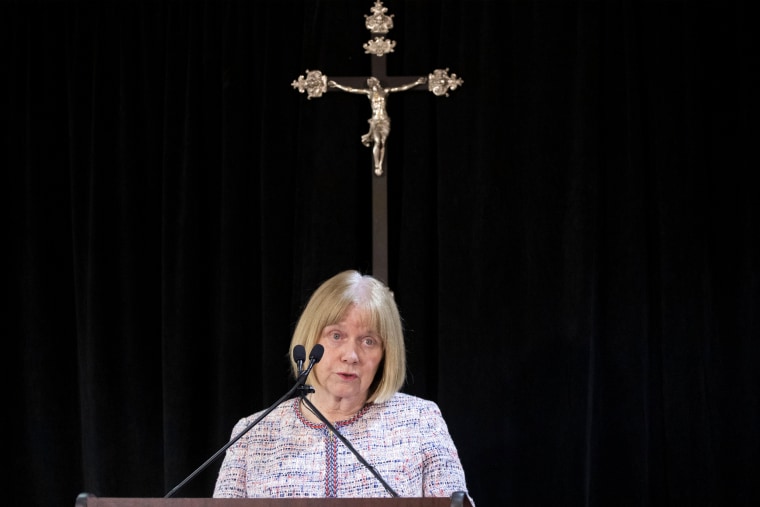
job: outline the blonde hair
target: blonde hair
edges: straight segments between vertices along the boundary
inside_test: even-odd
[[[367,402],[381,403],[391,398],[404,384],[406,373],[406,352],[401,318],[392,291],[379,280],[369,275],[364,275],[354,270],[348,270],[337,274],[322,283],[311,296],[298,321],[291,340],[290,348],[291,365],[294,376],[298,373],[296,364],[292,359],[292,351],[296,345],[303,345],[308,354],[319,340],[324,327],[339,323],[351,307],[357,307],[364,313],[369,327],[381,337],[383,344],[383,358],[368,393]],[[306,382],[320,388],[322,386],[313,370]]]

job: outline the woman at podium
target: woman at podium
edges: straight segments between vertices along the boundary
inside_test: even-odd
[[[457,492],[467,492],[465,474],[456,448],[437,403],[401,392],[406,373],[406,352],[401,318],[391,290],[376,278],[353,271],[344,271],[327,280],[313,293],[300,317],[291,339],[292,367],[295,379],[304,379],[298,395],[279,403],[247,430],[265,411],[240,419],[231,432],[236,442],[228,448],[220,468],[213,495],[217,498],[265,497],[269,498],[300,497],[448,497]],[[298,350],[311,351],[308,368],[303,369],[304,357],[298,357]]]

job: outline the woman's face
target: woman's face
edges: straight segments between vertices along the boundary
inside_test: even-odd
[[[335,398],[365,402],[368,396],[368,391],[374,379],[384,354],[384,346],[380,336],[366,325],[369,319],[365,318],[360,310],[352,305],[341,321],[333,325],[327,326],[323,329],[318,343],[324,346],[324,354],[321,360],[313,367],[325,392]]]

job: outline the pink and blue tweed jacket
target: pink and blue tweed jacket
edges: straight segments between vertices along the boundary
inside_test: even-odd
[[[273,498],[294,497],[390,497],[384,487],[325,425],[310,422],[302,414],[298,397],[282,403],[227,450],[217,480],[213,496],[217,498],[261,497]],[[334,426],[401,497],[447,497],[456,491],[467,491],[464,473],[458,453],[439,408],[434,402],[398,392],[387,402],[367,405],[351,419],[337,422]],[[232,432],[233,438],[252,422],[261,412],[239,420]]]

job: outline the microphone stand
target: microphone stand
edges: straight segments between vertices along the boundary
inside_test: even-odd
[[[306,388],[311,390],[301,390],[301,400],[328,428],[357,458],[378,480],[392,497],[399,497],[398,493],[391,487],[375,469],[374,467],[370,465],[352,445],[327,419],[313,404],[306,396],[309,392],[314,392],[313,388],[307,385]]]
[[[235,436],[226,444],[215,453],[205,462],[165,495],[164,498],[169,498],[177,491],[214,461],[224,452],[276,408],[281,403],[293,397],[297,390],[303,399],[308,392],[313,392],[313,387],[304,384],[315,362],[313,359],[308,368],[300,374],[294,386],[252,422],[243,430]]]

